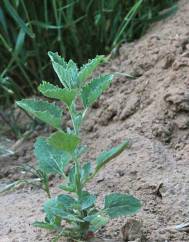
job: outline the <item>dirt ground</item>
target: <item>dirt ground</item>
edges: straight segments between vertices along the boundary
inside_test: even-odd
[[[130,193],[142,200],[143,208],[135,217],[143,222],[143,230],[148,242],[176,242],[189,241],[189,234],[185,232],[179,232],[174,229],[175,225],[189,221],[189,4],[188,0],[181,0],[179,6],[179,11],[173,16],[152,26],[146,35],[138,41],[130,44],[124,44],[120,49],[120,54],[106,66],[101,68],[100,72],[125,72],[138,77],[134,79],[129,79],[123,76],[114,79],[112,86],[99,100],[90,111],[86,122],[83,127],[82,133],[85,142],[91,149],[91,153],[86,155],[92,160],[103,150],[107,149],[128,138],[132,145],[116,159],[107,165],[88,187],[88,189],[98,194],[98,204],[102,203],[105,193],[117,192]],[[1,196],[0,197],[0,242],[27,242],[50,241],[51,235],[42,230],[34,228],[31,224],[36,220],[43,218],[41,207],[46,198],[44,193],[40,189],[30,186],[25,186]],[[17,146],[15,154],[7,158],[0,158],[0,187],[23,176],[16,166],[23,164],[34,164],[35,160],[32,154],[32,146],[38,131],[35,131],[21,146]],[[112,220],[104,229],[100,231],[100,235],[107,238],[120,238],[120,230],[127,220],[123,219]],[[55,195],[59,191],[54,187],[59,182],[58,178],[53,178],[52,183],[52,190]]]

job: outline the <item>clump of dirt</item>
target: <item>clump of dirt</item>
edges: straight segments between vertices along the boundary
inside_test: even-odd
[[[188,161],[189,155],[189,28],[189,20],[188,16],[189,8],[189,1],[183,0],[179,2],[179,11],[173,16],[152,26],[151,30],[140,40],[130,44],[124,44],[120,49],[120,55],[109,64],[101,68],[99,72],[125,72],[137,77],[133,79],[129,79],[123,76],[114,79],[110,89],[105,93],[93,107],[83,128],[82,134],[87,145],[91,148],[90,159],[94,159],[101,151],[119,143],[127,137],[132,143],[131,147],[109,164],[105,168],[87,188],[98,195],[98,205],[102,204],[105,193],[118,192],[133,194],[142,200],[143,208],[136,216],[143,224],[143,233],[148,242],[176,242],[189,241],[189,235],[185,232],[178,232],[172,228],[176,225],[189,220],[189,165]],[[16,192],[0,197],[0,211],[1,215],[0,228],[2,235],[0,241],[29,241],[49,241],[49,237],[39,229],[35,229],[30,225],[34,220],[43,217],[40,207],[45,198],[42,192],[34,188],[30,191],[25,188]],[[15,175],[9,171],[18,163],[25,162],[27,155],[30,163],[34,163],[34,159],[31,153],[32,146],[31,141],[24,141],[23,149],[26,149],[24,153],[19,155],[13,162],[7,161],[6,165],[0,160],[4,169],[8,169],[9,179]],[[120,238],[120,231],[128,220],[121,218],[108,223],[110,224],[98,233],[107,238]],[[52,189],[55,195],[58,190]],[[17,173],[17,177],[22,174]]]

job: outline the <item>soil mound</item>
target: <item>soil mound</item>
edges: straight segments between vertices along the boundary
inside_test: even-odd
[[[187,18],[187,12],[189,8],[187,1],[181,1],[179,12],[171,18],[155,25],[149,33],[137,42],[123,45],[120,51],[120,56],[114,60],[108,68],[106,66],[106,71],[114,71],[122,73],[126,72],[138,78],[135,79],[119,78],[115,79],[112,86],[106,94],[101,99],[99,103],[100,108],[97,113],[97,122],[102,125],[108,125],[110,121],[124,121],[125,124],[149,138],[155,137],[163,143],[169,144],[172,148],[180,142],[184,142],[188,140],[189,116],[189,28],[188,30],[189,21]]]

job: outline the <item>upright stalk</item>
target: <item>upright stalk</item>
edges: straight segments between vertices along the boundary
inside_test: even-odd
[[[78,200],[80,200],[82,195],[82,188],[81,179],[80,168],[80,164],[77,158],[75,161],[75,179],[76,191],[78,198]]]

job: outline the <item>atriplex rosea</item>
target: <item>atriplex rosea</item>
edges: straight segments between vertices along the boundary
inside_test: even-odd
[[[89,108],[110,85],[114,75],[103,75],[90,80],[91,75],[98,65],[99,65],[105,60],[104,56],[98,56],[79,69],[71,59],[68,63],[56,53],[49,52],[49,56],[51,60],[53,67],[63,87],[59,87],[45,81],[40,84],[38,89],[44,96],[64,102],[70,115],[73,125],[72,129],[63,130],[61,126],[63,112],[61,108],[54,104],[43,100],[27,99],[16,102],[20,107],[34,116],[56,129],[56,132],[52,133],[48,138],[42,137],[37,138],[34,149],[35,156],[38,162],[38,167],[45,175],[54,174],[60,174],[63,178],[63,183],[59,186],[63,193],[53,198],[52,199],[48,190],[48,195],[49,199],[44,203],[45,220],[42,222],[35,222],[34,225],[39,227],[57,231],[57,238],[63,236],[74,241],[86,241],[88,237],[92,235],[108,222],[110,218],[115,218],[121,216],[128,216],[136,213],[141,207],[140,201],[134,197],[128,194],[113,193],[105,196],[104,207],[98,210],[95,205],[96,200],[96,196],[85,189],[85,185],[111,160],[121,153],[129,145],[127,140],[108,151],[102,152],[96,159],[96,163],[92,166],[90,162],[81,161],[81,155],[85,150],[85,146],[81,145],[80,128],[86,113]],[[82,104],[82,109],[78,110],[76,103],[79,98]],[[71,167],[67,175],[64,169],[71,164]],[[62,226],[62,220],[66,222]]]

